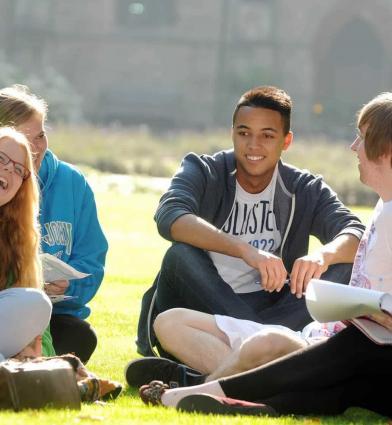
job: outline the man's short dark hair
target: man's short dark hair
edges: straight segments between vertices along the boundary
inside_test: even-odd
[[[262,86],[253,88],[242,95],[235,108],[233,115],[232,123],[234,127],[234,122],[239,109],[244,106],[270,109],[279,112],[281,115],[283,123],[283,130],[285,135],[290,131],[292,102],[290,96],[283,90],[273,86]]]

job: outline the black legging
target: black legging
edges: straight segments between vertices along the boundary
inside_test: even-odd
[[[88,362],[97,345],[97,337],[95,331],[88,322],[70,315],[57,314],[52,316],[50,324],[51,333],[55,350],[57,355],[73,353],[85,364]]]
[[[360,407],[368,409],[387,416],[391,416],[390,397],[389,391],[382,391],[380,387],[386,378],[384,375],[377,375],[369,377],[368,375],[360,375],[356,378],[327,388],[319,388],[312,390],[299,392],[283,393],[260,401],[273,407],[278,412],[282,414],[296,414],[303,415],[308,414],[331,415],[335,415],[343,413],[348,407]]]
[[[281,414],[340,414],[348,407],[353,406],[366,408],[388,416],[392,416],[392,404],[388,395],[389,391],[384,392],[380,387],[382,383],[388,384],[392,376],[392,346],[388,345],[381,346],[374,343],[365,336],[354,326],[350,326],[333,337],[320,343],[308,347],[253,370],[219,380],[223,390],[228,397],[252,401],[261,401],[274,407]]]

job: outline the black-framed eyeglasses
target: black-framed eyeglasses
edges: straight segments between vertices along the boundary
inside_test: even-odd
[[[31,173],[24,165],[11,159],[8,155],[3,152],[0,151],[0,164],[5,165],[9,164],[11,162],[13,165],[15,174],[22,178],[23,180],[28,179]]]

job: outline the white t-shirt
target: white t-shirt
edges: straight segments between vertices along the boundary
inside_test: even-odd
[[[392,293],[392,201],[384,202],[380,199],[376,205],[370,225],[367,227],[363,237],[360,242],[353,266],[353,270],[350,282],[351,285]]]
[[[272,179],[268,186],[261,193],[251,194],[247,192],[236,181],[236,193],[233,207],[226,221],[221,230],[226,233],[240,239],[261,250],[269,252],[274,252],[280,247],[281,241],[281,235],[277,228],[273,207],[278,168],[276,167]],[[209,254],[223,280],[231,286],[236,293],[247,293],[261,290],[260,279],[260,275],[258,271],[248,265],[241,259],[210,251]]]
[[[376,206],[370,226],[366,229],[365,234],[360,243],[354,264],[350,284],[354,286],[358,286],[386,292],[392,293],[392,201],[384,202],[380,199]],[[355,325],[366,335],[371,339],[382,344],[392,344],[392,332],[386,328],[366,318],[357,318],[350,321]]]

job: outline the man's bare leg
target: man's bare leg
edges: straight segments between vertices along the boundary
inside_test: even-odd
[[[36,337],[26,346],[26,347],[13,357],[14,358],[22,361],[26,359],[27,358],[32,358],[41,357],[42,355],[42,336],[40,335]]]
[[[210,382],[222,377],[229,376],[255,368],[306,346],[307,342],[300,337],[290,333],[275,329],[264,330],[246,339],[238,349],[232,351],[221,363],[213,373],[206,377],[206,382]]]
[[[215,372],[215,375],[228,376],[234,373],[252,369],[284,355],[297,350],[307,345],[306,341],[299,337],[283,331],[273,329],[270,331],[264,331],[254,335],[247,339],[236,352],[231,355],[232,361],[231,365],[226,362],[226,370],[224,370],[224,365]],[[214,380],[209,376],[209,381],[200,385],[180,388],[170,389],[164,392],[162,396],[162,403],[167,406],[176,406],[179,401],[187,395],[201,393],[205,393],[220,396],[226,396],[218,380]]]
[[[154,331],[163,349],[178,359],[183,363],[205,374],[209,374],[219,367],[223,360],[232,353],[227,336],[217,327],[214,316],[209,314],[182,308],[175,308],[164,312],[158,315],[154,323]]]

